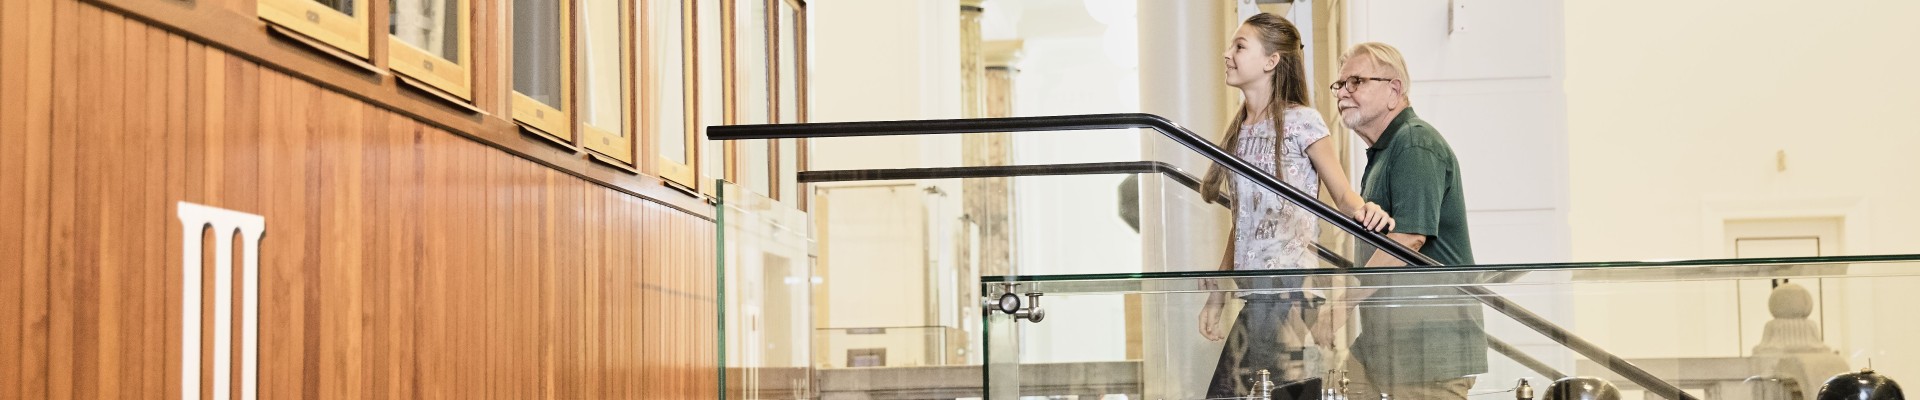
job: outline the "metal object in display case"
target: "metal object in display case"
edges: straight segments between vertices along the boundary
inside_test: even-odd
[[[1860,371],[1837,375],[1827,380],[1817,393],[1816,400],[1903,400],[1904,396],[1898,384],[1884,375],[1879,374],[1870,368],[1865,368]]]
[[[1259,380],[1255,387],[1255,391],[1259,393],[1262,400],[1271,400],[1273,391],[1275,386],[1271,379],[1271,374],[1269,370],[1263,369],[1258,371]]]
[[[1336,375],[1341,377],[1334,386],[1325,388],[1321,392],[1321,400],[1348,400],[1348,388],[1351,381],[1345,377],[1345,371],[1334,370],[1329,372],[1327,376],[1331,377]]]
[[[1253,381],[1246,396],[1222,398],[1210,398],[1205,400],[1321,400],[1334,399],[1328,395],[1331,391],[1322,389],[1322,379],[1314,378],[1284,383],[1275,383],[1271,371],[1265,369],[1257,370],[1257,376]],[[1340,398],[1345,399],[1343,394]]]
[[[1603,379],[1592,377],[1568,377],[1553,381],[1544,392],[1544,400],[1621,400],[1621,395],[1618,389],[1611,383]]]

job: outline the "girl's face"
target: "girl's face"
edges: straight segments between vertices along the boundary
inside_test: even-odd
[[[1280,58],[1278,53],[1270,53],[1258,39],[1260,33],[1250,25],[1242,24],[1223,53],[1226,83],[1230,86],[1243,89],[1251,85],[1262,85],[1268,82]]]

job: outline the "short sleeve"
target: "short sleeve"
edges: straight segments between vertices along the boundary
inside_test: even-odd
[[[1303,149],[1318,141],[1330,136],[1330,131],[1323,118],[1315,109],[1303,106],[1290,108],[1287,114],[1285,135],[1287,140],[1296,142],[1297,147]]]
[[[1386,182],[1392,195],[1387,204],[1381,205],[1396,221],[1395,232],[1431,236],[1438,236],[1443,203],[1449,186],[1450,167],[1437,152],[1424,148],[1417,147],[1408,149],[1395,157],[1395,161],[1386,172]]]

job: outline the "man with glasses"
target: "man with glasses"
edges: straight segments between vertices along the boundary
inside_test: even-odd
[[[1433,126],[1418,117],[1409,105],[1409,84],[1404,59],[1396,48],[1382,43],[1362,43],[1344,53],[1338,80],[1332,86],[1342,121],[1369,145],[1361,186],[1362,196],[1380,205],[1398,224],[1385,236],[1444,265],[1473,265],[1460,168],[1451,147]],[[1360,311],[1362,330],[1353,347],[1354,361],[1347,363],[1347,374],[1356,384],[1349,386],[1349,399],[1378,399],[1381,392],[1395,399],[1465,399],[1474,382],[1473,375],[1487,372],[1486,343],[1480,304],[1445,286],[1429,274],[1395,274],[1363,279],[1364,287],[1392,287],[1370,293],[1366,290],[1350,290],[1351,297],[1370,297],[1376,304]],[[1399,259],[1375,252],[1364,264],[1369,267],[1405,266]]]

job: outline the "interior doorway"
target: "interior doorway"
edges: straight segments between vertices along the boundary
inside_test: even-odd
[[[1802,217],[1795,218],[1738,219],[1725,221],[1723,243],[1726,257],[1747,259],[1768,258],[1838,256],[1844,247],[1844,219],[1839,217]],[[1806,288],[1814,299],[1814,314],[1808,317],[1821,326],[1822,337],[1826,336],[1826,328],[1831,321],[1824,306],[1830,291],[1828,280],[1816,278],[1800,280],[1789,279],[1756,279],[1739,281],[1737,289],[1739,310],[1740,348],[1743,354],[1750,354],[1754,346],[1758,344],[1764,327],[1773,317],[1767,305],[1774,288],[1779,285],[1791,282]]]

